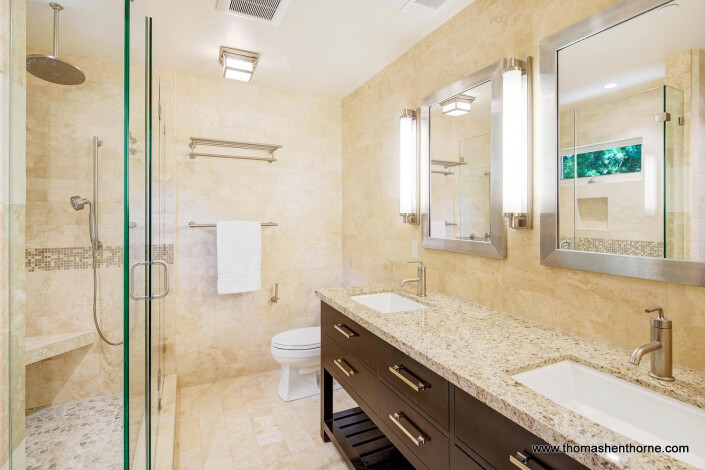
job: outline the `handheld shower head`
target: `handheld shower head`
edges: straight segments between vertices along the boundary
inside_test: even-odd
[[[90,207],[90,201],[79,196],[72,196],[70,199],[71,204],[74,210],[78,211],[84,209],[84,207],[87,203]]]

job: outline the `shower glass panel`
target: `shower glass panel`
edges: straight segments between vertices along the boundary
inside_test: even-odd
[[[125,449],[125,468],[138,470],[156,468],[156,462],[164,372],[163,366],[165,347],[165,314],[168,301],[168,273],[171,249],[166,238],[165,221],[166,188],[165,135],[160,104],[160,81],[153,71],[152,60],[152,18],[148,16],[148,1],[139,0],[134,2],[126,1],[127,12],[126,37],[128,52],[125,57],[129,74],[126,86],[126,106],[128,110],[125,132],[125,171],[126,177],[125,238],[125,295],[127,335],[125,384],[126,404]]]
[[[665,243],[664,250],[664,258],[687,260],[693,259],[694,253],[691,253],[690,224],[689,178],[691,167],[688,154],[685,150],[685,125],[684,92],[669,86],[664,86],[664,111],[667,117],[663,122],[664,130],[665,179],[664,183],[665,189],[664,234]]]
[[[457,237],[461,239],[486,241],[490,241],[490,214],[491,208],[490,201],[491,149],[491,134],[488,133],[460,141],[460,156],[467,164],[458,167],[460,203],[459,211],[460,215],[458,220],[459,230]]]
[[[678,116],[682,116],[682,93],[680,103],[680,111],[672,110],[672,121],[664,122],[668,94],[678,95],[677,90],[661,86],[620,97],[561,111],[561,149],[559,153],[559,241],[561,249],[662,258],[666,255],[666,242],[675,241],[678,232],[667,214],[669,204],[674,205],[673,212],[682,209],[681,198],[666,192],[669,180],[678,181],[672,169],[682,166],[682,130],[670,131],[674,135],[681,132],[680,145],[672,138],[670,164],[667,155],[667,129],[678,124]]]

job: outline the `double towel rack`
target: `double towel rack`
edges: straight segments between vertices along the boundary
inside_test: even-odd
[[[188,226],[192,228],[201,228],[216,227],[216,223],[199,223],[191,221],[192,222],[189,222]],[[274,222],[263,222],[262,221],[261,226],[278,226],[278,223]]]
[[[189,154],[189,159],[194,159],[198,157],[206,157],[225,158],[251,160],[264,161],[272,163],[278,160],[274,156],[274,152],[284,147],[280,145],[251,143],[202,138],[195,137],[191,137],[189,146],[191,150]],[[206,146],[226,148],[233,148],[260,151],[266,152],[269,156],[265,157],[235,155],[221,154],[203,153],[195,151],[197,146]]]

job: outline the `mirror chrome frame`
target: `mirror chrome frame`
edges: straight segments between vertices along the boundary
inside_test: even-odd
[[[426,97],[422,101],[420,116],[421,126],[421,205],[422,247],[432,249],[496,258],[505,258],[506,248],[505,226],[503,217],[502,184],[502,75],[505,60],[503,59],[451,84]],[[430,139],[430,107],[486,82],[491,82],[491,149],[490,198],[490,242],[436,238],[430,237],[430,184],[431,170]]]
[[[558,132],[558,52],[563,48],[669,3],[674,0],[623,0],[618,3],[542,40],[540,44],[540,75],[542,134],[544,153],[540,166],[541,184],[540,230],[541,236],[540,260],[543,265],[691,285],[705,286],[705,263],[691,261],[565,250],[558,248]]]

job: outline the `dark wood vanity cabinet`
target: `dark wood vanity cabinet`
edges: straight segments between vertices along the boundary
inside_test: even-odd
[[[322,301],[321,306],[322,342],[321,385],[321,436],[326,441],[331,440],[350,469],[374,469],[397,470],[403,469],[504,470],[531,469],[582,470],[587,468],[563,453],[533,455],[531,446],[546,443],[509,419],[455,386],[439,375],[379,338]],[[359,405],[352,409],[333,413],[333,377]]]

